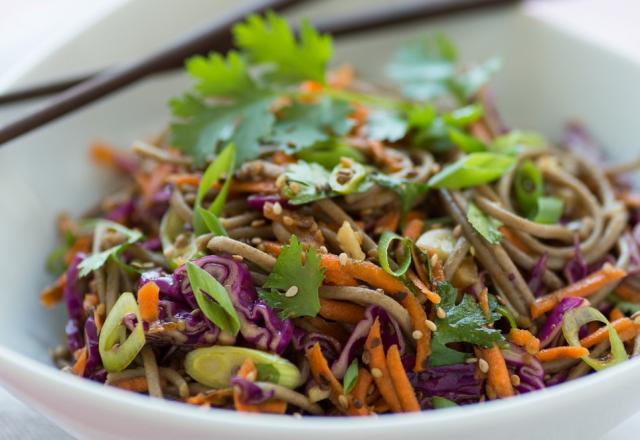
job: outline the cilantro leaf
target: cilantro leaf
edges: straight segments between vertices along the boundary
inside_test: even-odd
[[[303,250],[296,237],[292,235],[288,245],[283,246],[272,271],[267,278],[263,287],[271,290],[261,290],[260,297],[271,307],[280,310],[279,316],[284,319],[291,317],[316,316],[320,309],[319,295],[318,290],[323,281],[325,269],[320,267],[320,259],[314,247],[310,247],[304,254],[304,264],[302,260]],[[287,293],[293,291],[294,295]]]
[[[319,142],[327,141],[331,135],[341,136],[347,134],[353,124],[347,117],[352,111],[351,105],[344,101],[340,101],[324,97],[317,102],[306,104],[296,102],[282,111],[282,115],[276,122],[270,137],[275,144],[294,153],[314,145]]]
[[[450,283],[445,282],[438,285],[437,289],[442,299],[440,306],[446,311],[446,318],[436,320],[437,330],[433,333],[432,346],[432,354],[429,360],[430,366],[437,366],[448,365],[463,362],[467,354],[449,348],[446,344],[459,342],[468,343],[484,347],[489,347],[496,343],[505,340],[499,330],[490,328],[486,326],[500,317],[494,310],[496,305],[495,301],[490,302],[491,314],[491,320],[487,321],[480,307],[471,295],[465,294],[459,304],[455,304],[458,292]]]
[[[309,147],[296,153],[297,158],[307,162],[313,162],[321,165],[327,169],[331,169],[340,163],[341,157],[347,157],[352,159],[357,162],[361,163],[366,161],[365,156],[358,150],[345,143],[339,142],[335,137],[327,141],[317,143]]]
[[[381,186],[392,190],[397,193],[401,201],[401,207],[404,213],[408,212],[422,195],[426,193],[429,187],[425,182],[414,182],[401,178],[379,173],[372,173],[369,177],[373,182]]]
[[[408,124],[405,118],[396,112],[381,109],[372,111],[368,118],[367,125],[368,137],[373,140],[385,140],[393,142],[400,140],[406,135],[408,128]]]
[[[80,277],[84,277],[93,271],[102,267],[110,257],[116,258],[119,254],[125,250],[127,246],[134,243],[142,238],[143,234],[139,231],[129,229],[117,223],[101,219],[94,222],[96,228],[101,227],[113,230],[122,234],[126,237],[126,241],[103,251],[92,255],[84,259],[79,265],[80,272],[79,273]]]
[[[330,172],[321,166],[315,163],[308,163],[304,161],[299,161],[288,166],[285,171],[285,175],[288,183],[283,189],[283,193],[290,203],[294,205],[308,203],[337,195],[330,189],[329,182]],[[294,181],[297,185],[297,191],[293,191],[290,184]]]
[[[493,245],[496,245],[500,243],[502,239],[502,235],[498,229],[501,224],[500,222],[493,218],[488,216],[473,203],[470,203],[467,210],[467,218],[475,230],[488,242]]]
[[[356,383],[358,377],[359,371],[358,359],[355,357],[347,369],[343,378],[343,389],[345,394],[350,393],[353,389]]]
[[[333,54],[332,41],[330,35],[320,35],[307,21],[303,21],[298,40],[286,19],[270,12],[264,18],[257,15],[250,16],[245,23],[237,24],[233,30],[235,44],[244,51],[253,62],[272,65],[273,70],[271,74],[272,79],[291,81],[311,80],[324,82],[326,67]]]
[[[198,93],[204,96],[221,97],[236,97],[249,94],[255,91],[257,87],[249,73],[249,68],[245,60],[236,51],[230,51],[225,59],[221,54],[213,53],[207,57],[198,55],[190,58],[186,61],[186,69],[190,76],[196,80],[194,88]]]

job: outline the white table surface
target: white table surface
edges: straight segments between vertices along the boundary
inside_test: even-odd
[[[0,29],[2,33],[0,40],[0,77],[15,66],[39,55],[44,49],[43,41],[62,39],[86,22],[120,4],[124,0],[0,0]],[[580,33],[633,57],[640,59],[640,0],[547,0],[528,5],[534,13],[562,25],[574,32]],[[19,440],[44,439],[49,440],[70,439],[70,437],[38,414],[26,407],[0,388],[0,440]],[[640,412],[606,435],[602,440],[623,440],[640,438]],[[152,9],[152,0],[134,0],[148,2]]]

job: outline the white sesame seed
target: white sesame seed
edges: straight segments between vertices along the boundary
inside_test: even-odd
[[[287,178],[285,174],[281,174],[276,180],[275,183],[276,187],[280,189],[281,188],[285,185]]]
[[[293,218],[289,216],[285,215],[284,217],[283,215],[283,223],[287,226],[293,226],[294,222]]]
[[[276,202],[273,206],[273,213],[278,216],[282,214],[282,207],[279,202]]]
[[[479,359],[478,362],[478,366],[481,372],[486,374],[489,370],[489,365],[487,361],[483,359]]]
[[[291,298],[298,294],[298,287],[294,285],[295,286],[291,286],[285,293],[285,297]]]
[[[340,158],[340,162],[342,166],[349,168],[349,167],[353,166],[354,163],[352,159],[347,157],[344,157],[344,156]]]
[[[432,321],[428,319],[425,320],[425,325],[433,332],[435,332],[437,329],[437,325]]]
[[[349,403],[347,397],[344,395],[340,395],[338,398],[339,405],[344,409],[348,408]]]
[[[378,368],[372,368],[371,370],[371,374],[376,378],[381,378],[383,375],[382,371]]]
[[[301,188],[299,183],[295,182],[291,182],[289,186],[293,194],[298,194]]]
[[[511,381],[512,385],[517,387],[518,386],[520,385],[521,381],[520,377],[517,375],[514,374],[510,376]]]
[[[362,361],[365,365],[368,365],[370,361],[370,355],[366,350],[362,355],[361,357]]]
[[[326,246],[320,246],[319,248],[319,252],[325,254],[329,253],[328,252],[328,248],[327,250]]]
[[[301,419],[303,418],[302,414],[298,412],[294,412],[292,415],[292,417],[297,419]]]
[[[414,330],[412,334],[413,339],[418,340],[419,340],[425,335],[419,330]]]
[[[252,244],[256,244],[256,245],[261,243],[262,241],[263,240],[259,237],[253,237],[251,240]]]
[[[438,254],[434,254],[431,258],[430,263],[431,261],[431,266],[435,266],[437,265],[439,261]]]
[[[384,294],[385,293],[383,289],[382,288],[378,288],[374,290],[377,290],[375,291],[381,294]]]
[[[240,255],[235,254],[231,256],[233,257],[232,258],[237,261],[243,261],[244,257]]]
[[[465,363],[470,364],[475,363],[479,360],[478,359],[474,357],[470,357],[465,360]]]
[[[439,319],[445,319],[447,315],[446,314],[445,310],[441,307],[437,307],[436,310],[436,314]]]
[[[471,246],[469,249],[470,254],[471,254],[474,258],[476,254],[476,250],[474,246]]]
[[[348,261],[348,257],[346,253],[343,252],[339,254],[339,261],[341,266],[345,266],[346,265]]]

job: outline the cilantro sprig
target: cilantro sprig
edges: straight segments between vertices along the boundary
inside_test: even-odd
[[[80,270],[79,275],[83,277],[100,268],[111,258],[116,259],[130,245],[140,240],[144,236],[140,231],[127,228],[117,223],[102,219],[95,221],[88,222],[96,228],[103,228],[106,230],[112,230],[121,234],[125,237],[125,241],[119,244],[100,252],[94,254],[84,259],[78,266]]]

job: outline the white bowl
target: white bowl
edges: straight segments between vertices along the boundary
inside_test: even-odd
[[[387,439],[392,437],[442,439],[447,438],[536,439],[597,438],[640,408],[640,363],[637,359],[571,383],[507,400],[448,410],[366,419],[295,418],[244,414],[218,410],[204,412],[185,405],[153,400],[60,373],[50,364],[49,349],[62,341],[63,310],[47,311],[39,306],[38,291],[50,281],[43,269],[45,256],[55,243],[54,217],[62,210],[78,216],[114,186],[114,179],[88,162],[86,146],[91,140],[102,138],[127,146],[131,141],[157,131],[167,120],[166,99],[184,89],[187,80],[181,75],[164,75],[136,85],[19,139],[0,150],[0,277],[0,382],[12,392],[77,437],[96,439],[173,439],[177,438],[260,439]],[[384,61],[401,41],[420,32],[444,31],[458,43],[466,60],[481,59],[489,55],[502,55],[506,66],[497,81],[498,102],[508,122],[517,127],[538,129],[556,138],[567,118],[577,117],[586,122],[599,139],[604,139],[611,154],[621,159],[631,156],[636,142],[636,103],[640,101],[640,65],[528,15],[525,10],[512,9],[460,16],[402,28],[394,28],[338,42],[337,58],[354,64],[366,76],[380,79]],[[21,79],[37,76],[37,72],[57,72],[88,48],[87,63],[96,65],[95,32],[87,30],[46,58],[39,66],[21,75]],[[204,17],[208,2],[178,2],[153,2],[180,17]],[[111,32],[131,27],[131,16],[119,10],[97,24]],[[337,1],[312,4],[312,15],[340,12]],[[132,30],[132,41],[146,33],[144,27]],[[217,2],[217,10],[232,7],[233,1]],[[140,12],[141,4],[133,2],[126,7]],[[347,5],[366,4],[362,0]]]

